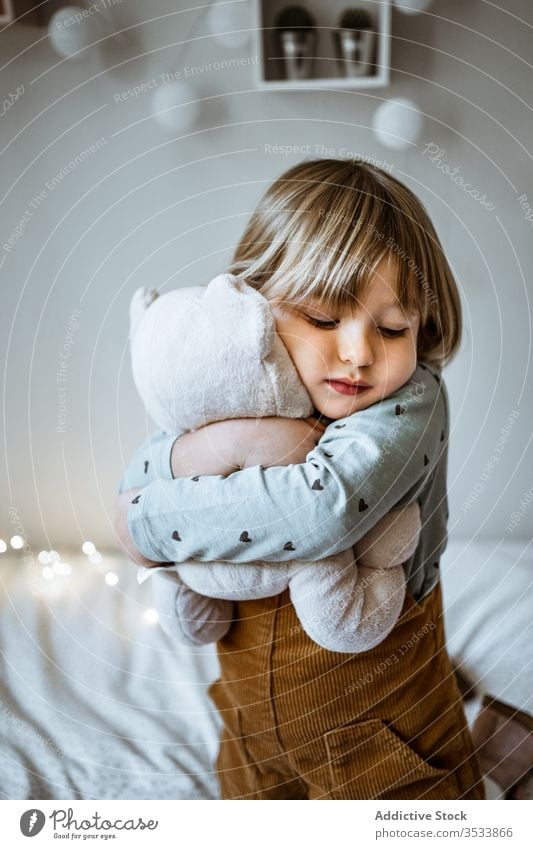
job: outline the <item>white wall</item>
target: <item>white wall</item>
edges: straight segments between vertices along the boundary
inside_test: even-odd
[[[266,144],[321,145],[386,160],[393,172],[416,190],[428,206],[460,282],[465,314],[465,340],[459,357],[445,373],[452,401],[453,427],[449,476],[452,532],[458,535],[508,535],[506,528],[532,484],[531,417],[532,412],[530,296],[533,225],[526,220],[517,198],[525,193],[533,207],[531,153],[531,30],[533,11],[528,0],[510,0],[506,12],[480,0],[435,0],[429,16],[393,15],[392,87],[373,91],[269,92],[254,90],[251,66],[195,74],[193,81],[203,110],[195,133],[171,140],[150,121],[150,93],[117,104],[115,95],[170,70],[255,53],[249,45],[234,51],[213,43],[197,13],[171,14],[192,3],[124,1],[108,8],[108,15],[130,30],[132,60],[112,70],[110,66],[125,57],[108,49],[76,62],[59,62],[40,29],[19,24],[0,34],[2,99],[23,83],[24,94],[1,118],[1,207],[2,245],[46,183],[84,149],[102,139],[101,147],[61,181],[34,212],[11,251],[0,251],[3,308],[0,313],[5,437],[1,451],[0,537],[12,535],[9,507],[16,509],[32,547],[77,545],[87,537],[102,546],[114,543],[111,525],[115,489],[126,458],[153,425],[146,419],[131,380],[127,345],[129,297],[138,285],[169,287],[204,283],[224,267],[257,198],[270,180],[301,157],[265,153]],[[419,146],[396,154],[378,145],[370,128],[371,116],[382,99],[397,95],[412,96],[428,116]],[[69,319],[75,309],[81,311],[67,361],[65,433],[58,433],[58,375]],[[496,205],[492,212],[464,192],[423,153],[428,142],[446,150],[441,159]],[[529,537],[533,530],[533,506],[527,506],[513,536]],[[519,414],[495,456],[502,430],[513,410]],[[493,454],[499,462],[483,474]],[[193,38],[183,49],[170,44]]]

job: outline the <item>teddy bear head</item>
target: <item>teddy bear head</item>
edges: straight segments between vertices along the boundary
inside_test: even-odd
[[[134,381],[148,413],[163,430],[170,433],[195,429],[218,420],[230,418],[276,416],[299,418],[311,415],[313,406],[284,345],[276,332],[275,323],[268,302],[260,293],[232,274],[221,274],[205,287],[181,288],[160,296],[148,289],[137,289],[132,299],[130,310],[131,359]]]

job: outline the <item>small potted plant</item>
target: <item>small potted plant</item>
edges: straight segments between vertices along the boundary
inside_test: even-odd
[[[347,8],[340,15],[337,28],[333,33],[337,58],[346,76],[365,76],[370,74],[372,69],[376,33],[372,16],[363,8]]]
[[[302,6],[293,5],[285,8],[279,12],[274,21],[278,55],[283,56],[283,67],[286,78],[293,80],[307,79],[311,76],[313,57],[316,51],[317,36],[315,21],[311,14]]]

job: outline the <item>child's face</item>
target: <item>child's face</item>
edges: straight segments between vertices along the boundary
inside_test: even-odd
[[[395,264],[384,260],[377,269],[371,282],[367,296],[358,300],[356,309],[337,315],[326,314],[317,301],[307,300],[290,309],[279,302],[272,305],[277,331],[284,343],[317,410],[329,419],[339,419],[366,408],[399,389],[412,375],[416,367],[417,336],[420,317],[406,314],[397,299]],[[367,386],[353,386],[356,381]]]

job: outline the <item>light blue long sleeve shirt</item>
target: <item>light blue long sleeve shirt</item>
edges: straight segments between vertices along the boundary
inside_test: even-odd
[[[446,487],[449,404],[446,389],[438,370],[420,363],[411,379],[393,395],[349,417],[332,422],[303,464],[268,468],[252,467],[226,476],[201,476],[173,479],[170,462],[171,449],[177,435],[158,431],[137,450],[122,480],[120,490],[143,487],[129,508],[128,525],[134,544],[149,559],[162,562],[182,562],[188,560],[246,562],[261,560],[272,562],[294,559],[315,560],[350,548],[392,508],[417,500],[421,511],[422,531],[416,552],[404,566],[408,590],[420,600],[439,580],[439,561],[447,541],[446,527],[448,515]]]

